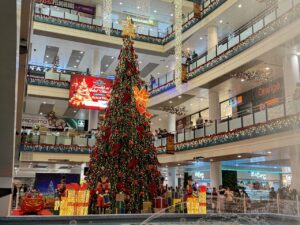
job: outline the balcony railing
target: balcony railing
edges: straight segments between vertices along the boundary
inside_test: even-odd
[[[103,23],[102,19],[95,19],[87,17],[75,15],[67,12],[52,10],[49,9],[44,11],[42,10],[35,11],[34,20],[38,22],[47,23],[76,29],[105,34],[103,27]],[[137,34],[136,40],[141,41],[162,45],[166,44],[174,39],[175,36],[174,31],[174,26],[172,25],[165,30],[160,31],[156,28],[152,28],[148,29],[141,27],[137,29]],[[183,22],[182,31],[185,32],[197,23],[202,19],[207,16],[217,8],[228,0],[205,0],[202,4],[202,10],[201,17],[195,18],[193,12],[188,13],[188,15],[183,18]],[[112,23],[111,35],[114,36],[120,37],[122,32],[122,25],[116,22]]]
[[[220,120],[207,122],[196,126],[184,129],[180,131],[174,132],[176,147],[176,151],[181,151],[205,147],[237,141],[256,137],[266,135],[291,129],[291,128],[300,127],[300,99],[293,101],[286,101],[282,100],[281,104],[274,106],[267,106],[267,105],[251,108],[235,114],[231,117],[224,118]],[[166,138],[156,138],[154,144],[158,149],[160,153],[165,153]]]
[[[204,123],[181,131],[175,132],[175,148],[176,152],[194,149],[238,141],[262,136],[290,130],[291,129],[300,127],[300,99],[292,101],[286,101],[282,100],[281,104],[274,106],[254,107],[238,113],[229,118],[224,118],[221,120]],[[96,138],[80,136],[71,137],[63,134],[60,136],[45,134],[46,135],[35,134],[24,137],[19,151],[28,152],[68,153],[89,154],[92,150],[96,143]],[[154,144],[157,149],[159,154],[165,154],[166,138],[155,139]]]
[[[299,0],[287,0],[285,1],[279,1],[277,9],[276,7],[268,9],[241,27],[237,30],[231,35],[223,40],[214,48],[197,57],[188,67],[188,80],[198,76],[242,52],[277,31],[300,17],[300,9],[298,6],[300,2]]]

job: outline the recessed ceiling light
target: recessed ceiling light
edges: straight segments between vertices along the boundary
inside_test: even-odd
[[[190,51],[190,48],[187,48],[187,51]]]
[[[111,59],[114,59],[114,56],[111,56]]]
[[[75,64],[74,68],[78,68],[77,67]]]
[[[223,21],[224,20],[219,20],[219,24],[220,22],[222,25]]]
[[[106,64],[106,68],[107,67],[110,65]]]
[[[155,13],[157,13],[157,10],[152,11]]]
[[[161,121],[161,118],[159,118],[159,121]]]
[[[76,61],[77,63],[81,61],[79,60],[78,58]]]
[[[78,111],[74,110],[74,114],[75,113]]]
[[[178,163],[177,165],[179,166],[182,165]]]
[[[167,66],[166,64],[166,68],[169,68],[168,64]]]
[[[242,158],[242,156],[240,155],[236,156],[239,158]]]
[[[83,54],[83,51],[80,51],[80,54]]]
[[[191,102],[190,106],[194,106],[193,105]]]
[[[277,166],[274,166],[274,169],[277,169]]]
[[[123,5],[123,2],[118,3],[121,5]]]
[[[180,96],[179,94],[178,98],[182,98],[181,94]]]
[[[244,82],[246,80],[243,78],[242,77],[241,82]]]
[[[298,55],[300,55],[300,52],[295,53]]]
[[[140,6],[137,6],[137,9],[140,9]]]
[[[172,17],[175,15],[172,13],[169,15]]]
[[[38,114],[43,115],[43,113],[41,112]]]
[[[200,40],[203,40],[203,37],[200,37]]]
[[[210,159],[211,162],[215,160],[211,159]]]
[[[273,152],[269,151],[266,153],[270,154]]]
[[[47,60],[46,62],[45,60],[45,64],[48,64]]]
[[[172,101],[170,99],[169,103],[172,104]]]
[[[46,101],[43,101],[43,104],[46,104]]]
[[[268,70],[266,71],[270,70],[270,67],[266,67],[265,70]]]
[[[157,75],[161,75],[160,74],[158,71]]]
[[[46,54],[46,58],[49,58],[48,54],[47,56]]]
[[[203,99],[204,98],[200,97],[200,101],[203,101]]]
[[[139,64],[142,64],[142,61],[139,61]]]
[[[238,7],[241,8],[242,6],[242,4],[239,4]]]

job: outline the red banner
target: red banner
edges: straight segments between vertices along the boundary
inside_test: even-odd
[[[70,107],[90,109],[99,110],[104,110],[107,106],[111,91],[112,85],[112,80],[90,76],[72,75],[69,96],[69,105]]]

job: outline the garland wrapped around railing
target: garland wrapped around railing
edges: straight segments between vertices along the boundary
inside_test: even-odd
[[[191,141],[188,141],[176,144],[175,148],[176,152],[189,150],[194,149],[207,147],[222,144],[249,139],[281,132],[287,131],[296,128],[300,128],[300,114],[297,115],[279,119],[276,119],[264,124],[259,124],[235,130],[228,132],[218,134],[196,139]]]
[[[237,55],[243,51],[251,47],[256,44],[260,41],[271,35],[280,29],[284,27],[299,18],[300,14],[300,7],[298,6],[292,9],[288,12],[282,15],[277,19],[266,26],[231,48],[201,66],[196,68],[187,75],[187,79],[190,80],[208,71],[216,66],[221,64]]]
[[[38,22],[51,24],[81,30],[98,33],[105,34],[105,31],[102,26],[101,26],[74,21],[62,18],[54,17],[42,14],[34,13],[34,20]],[[214,0],[208,7],[203,10],[201,18],[192,18],[188,21],[182,26],[182,32],[185,32],[191,28],[200,21],[211,13],[220,6],[228,0]],[[137,34],[134,40],[139,41],[160,45],[164,45],[168,43],[174,39],[175,35],[174,31],[171,33],[164,37],[155,37],[148,35]],[[122,37],[122,31],[115,29],[111,29],[111,36]]]
[[[36,144],[24,143],[26,144],[21,144],[19,150],[22,152],[33,152],[52,153],[58,153],[77,154],[90,154],[92,151],[93,147],[86,146],[68,145],[63,145],[43,144]]]
[[[67,81],[54,80],[41,78],[29,77],[27,77],[27,83],[30,85],[42,86],[51,87],[60,88],[69,89],[70,87],[70,83]]]

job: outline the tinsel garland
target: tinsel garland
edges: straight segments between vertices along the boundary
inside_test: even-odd
[[[24,143],[26,144],[21,144],[19,149],[21,153],[22,152],[36,152],[51,153],[55,153],[74,154],[89,154],[93,151],[92,150],[93,147],[80,146],[74,145],[63,145],[43,144],[36,144]]]

